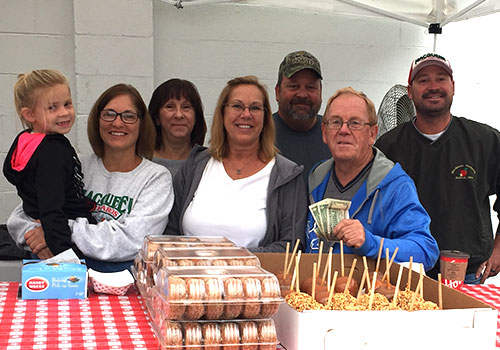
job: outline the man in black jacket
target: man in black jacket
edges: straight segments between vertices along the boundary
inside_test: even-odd
[[[405,123],[383,135],[375,144],[390,159],[401,164],[403,168],[414,180],[421,201],[431,218],[431,232],[436,239],[441,250],[459,250],[470,254],[465,282],[471,284],[482,283],[489,277],[496,275],[500,270],[500,238],[498,234],[494,239],[490,214],[489,195],[500,194],[500,133],[495,129],[483,124],[451,115],[450,110],[453,99],[455,84],[450,63],[442,56],[432,53],[421,56],[412,63],[408,80],[408,93],[416,107],[416,116],[412,121]],[[439,270],[439,262],[428,274],[435,278]],[[493,204],[496,212],[500,212],[500,199]]]

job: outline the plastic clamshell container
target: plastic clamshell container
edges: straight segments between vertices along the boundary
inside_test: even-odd
[[[153,259],[154,254],[159,247],[168,248],[191,247],[220,247],[224,246],[228,247],[235,246],[233,242],[222,236],[192,236],[170,235],[149,235],[144,238],[143,249],[147,261]]]
[[[135,284],[139,293],[143,299],[147,300],[151,298],[152,293],[152,289],[154,286],[154,278],[146,275],[145,270],[137,271],[136,267],[132,265],[131,271],[132,269],[132,274],[135,280]]]
[[[248,320],[218,321],[175,321],[165,320],[160,324],[153,323],[153,328],[160,342],[160,349],[164,350],[197,349],[215,350],[228,349],[237,349],[248,350],[252,349],[269,350],[275,350],[278,344],[275,325],[273,319],[264,319],[260,320],[250,319]]]
[[[146,257],[146,253],[141,249],[140,249],[134,260],[134,266],[137,272],[143,271],[148,276],[152,277],[154,273],[152,263],[153,265],[153,259],[147,259]]]
[[[156,275],[156,285],[153,289],[152,298],[152,304],[154,309],[162,313],[163,318],[173,320],[196,320],[200,319],[217,320],[229,320],[239,318],[253,318],[257,319],[272,317],[278,310],[279,306],[283,301],[278,280],[276,276],[260,267],[253,266],[225,267],[163,267]]]
[[[154,255],[153,261],[156,271],[164,266],[260,266],[260,262],[258,258],[246,248],[240,247],[217,247],[211,248],[207,247],[202,249],[198,248],[159,248]]]

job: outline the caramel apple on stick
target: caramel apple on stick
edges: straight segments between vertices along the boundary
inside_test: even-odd
[[[409,311],[413,311],[417,296],[419,295],[419,291],[423,282],[423,275],[420,275],[420,277],[416,288],[414,293],[413,293],[409,309]]]
[[[377,272],[376,270],[373,274],[372,288],[371,288],[369,297],[369,301],[368,310],[371,310],[372,308],[373,300],[374,296],[374,292],[377,279]]]
[[[351,285],[351,281],[354,282],[356,282],[352,280],[353,272],[354,272],[357,261],[356,257],[353,261],[348,277],[344,291],[345,294],[348,290],[352,293],[350,294],[353,295],[357,293],[357,290],[351,289],[353,288]],[[356,283],[352,283],[353,286]],[[357,289],[357,286],[356,287]]]
[[[396,305],[397,299],[397,297],[401,280],[402,275],[403,267],[404,266],[400,265],[399,272],[398,271],[398,276],[396,284],[393,298],[392,303],[393,306]]]
[[[368,271],[366,268],[363,273],[361,281],[356,298],[359,299],[361,295],[362,291],[364,287],[364,285],[368,275]]]
[[[362,257],[363,261],[364,267],[368,274],[369,274],[369,272],[366,256],[364,256]],[[367,280],[366,279],[368,290],[372,289],[371,288],[371,283],[370,278],[368,278],[370,276],[367,276]]]
[[[390,260],[389,265],[381,280],[382,280],[383,282],[386,277],[388,282],[390,279],[388,275],[390,274],[388,272],[394,261],[399,248],[397,247],[396,247]]]
[[[330,287],[330,292],[328,298],[327,308],[329,309],[331,306],[332,298],[334,293],[335,287],[336,282],[338,274],[338,271],[335,271],[333,277],[332,283]]]
[[[318,265],[315,261],[313,264],[313,269],[316,274],[310,275],[312,276],[305,279],[300,283],[300,287],[301,291],[310,295],[313,296],[313,290],[316,292],[323,291],[327,289],[327,285],[320,285],[319,282],[320,282],[317,276]]]

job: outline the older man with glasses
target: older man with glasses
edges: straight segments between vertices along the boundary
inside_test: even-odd
[[[438,245],[429,230],[430,218],[419,201],[414,183],[401,167],[386,158],[380,151],[373,147],[378,129],[375,108],[371,100],[363,93],[350,88],[345,88],[337,91],[328,101],[322,124],[322,141],[329,146],[332,157],[314,167],[309,176],[309,196],[311,205],[325,198],[350,201],[349,218],[341,220],[332,230],[332,237],[335,241],[327,242],[325,249],[330,245],[334,245],[334,252],[340,251],[338,241],[342,241],[346,247],[345,252],[373,258],[377,256],[383,238],[383,257],[388,247],[390,256],[398,249],[395,261],[401,262],[408,261],[412,256],[414,262],[422,263],[426,270],[433,267],[439,256]],[[315,233],[317,225],[312,215],[309,215],[307,233],[307,251],[318,252],[318,238]]]

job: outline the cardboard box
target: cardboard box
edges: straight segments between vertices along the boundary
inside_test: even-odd
[[[397,348],[408,349],[494,349],[496,343],[497,321],[497,310],[489,305],[456,290],[443,286],[443,310],[430,310],[409,312],[405,311],[331,311],[327,310],[298,312],[285,303],[281,305],[279,311],[274,317],[279,341],[287,350],[348,348],[353,349],[393,349]],[[283,270],[284,254],[268,253],[258,253],[262,267],[276,274]],[[317,261],[317,254],[302,254],[299,276],[301,280],[312,276],[312,264]],[[424,299],[438,303],[438,282],[424,276]],[[358,259],[354,275],[359,281],[363,270],[361,256],[345,255],[345,267],[347,275],[354,258]],[[390,270],[390,282],[395,285],[399,268],[399,264],[393,264]],[[411,272],[411,289],[415,290],[419,277],[419,273]],[[401,282],[402,290],[407,285],[409,269],[405,268]],[[340,265],[340,257],[334,254],[333,265],[336,271]],[[368,259],[369,270],[374,271],[375,261]],[[379,268],[380,273],[385,272],[385,261]]]
[[[44,263],[39,260],[24,260],[22,270],[22,299],[83,299],[87,297],[87,267],[84,262],[82,264],[66,263]]]

